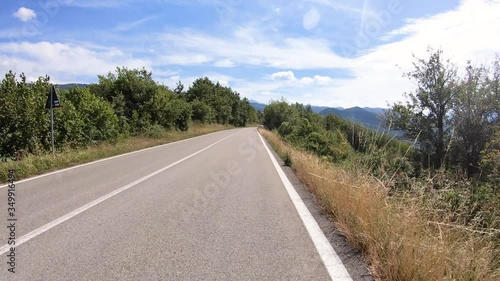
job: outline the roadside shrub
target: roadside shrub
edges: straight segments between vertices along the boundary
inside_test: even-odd
[[[202,101],[196,100],[195,100],[191,103],[192,109],[192,119],[196,121],[200,121],[204,123],[213,123],[215,120],[215,114],[213,109],[208,105]]]
[[[21,74],[18,81],[15,73],[9,71],[1,82],[0,87],[0,136],[0,155],[13,157],[18,152],[22,151],[26,153],[36,153],[40,150],[47,150],[50,146],[50,119],[48,110],[44,108],[47,95],[49,88],[49,81],[48,77],[40,78],[35,82],[31,84],[27,83],[25,75]]]
[[[163,138],[166,136],[165,127],[164,129],[161,125],[155,124],[154,125],[150,125],[144,130],[143,135],[150,138],[154,138],[158,139]]]
[[[179,99],[175,100],[172,104],[172,108],[176,110],[175,119],[174,123],[175,123],[176,128],[182,131],[187,131],[189,128],[191,124],[191,117],[192,111],[191,106],[189,103]]]
[[[112,141],[117,139],[119,134],[119,123],[118,118],[115,113],[110,104],[103,99],[90,93],[89,89],[74,88],[67,91],[61,91],[59,97],[63,106],[55,111],[55,122],[59,127],[58,131],[59,137],[66,139],[62,143],[68,142],[78,146],[84,146],[98,142],[111,140]]]

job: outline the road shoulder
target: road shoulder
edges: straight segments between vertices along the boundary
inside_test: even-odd
[[[290,167],[284,165],[284,162],[274,150],[267,140],[263,138],[265,143],[289,180],[316,221],[324,234],[330,243],[354,281],[371,281],[375,280],[369,271],[367,263],[362,258],[360,251],[352,247],[348,242],[345,236],[339,231],[331,218],[321,206],[316,198],[300,180],[299,180]]]

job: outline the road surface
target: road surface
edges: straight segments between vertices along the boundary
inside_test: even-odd
[[[333,280],[350,280],[349,275],[307,211],[273,158],[255,128],[245,128],[220,132],[103,160],[15,183],[15,227],[9,230],[8,211],[8,187],[0,187],[0,242],[0,280]],[[7,244],[13,232],[16,244],[14,250]]]

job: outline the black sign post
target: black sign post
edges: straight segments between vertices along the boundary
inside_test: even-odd
[[[51,85],[51,89],[47,99],[46,105],[47,106],[45,107],[50,109],[51,117],[51,138],[52,152],[52,156],[55,156],[54,139],[54,120],[53,109],[55,108],[59,108],[60,104],[54,85]]]

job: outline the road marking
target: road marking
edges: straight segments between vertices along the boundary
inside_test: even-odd
[[[110,157],[82,164],[59,170],[40,175],[25,179],[16,181],[16,185],[25,182],[44,177],[63,172],[70,170],[75,169],[89,165],[90,165],[120,157],[129,155],[150,150],[170,145],[187,141],[203,137],[222,132],[220,131],[215,132],[203,135],[185,139],[169,143],[151,147],[143,149],[122,154],[117,155]],[[8,184],[3,184],[5,185],[0,185],[0,189],[8,186]]]
[[[76,216],[81,213],[106,200],[138,184],[154,176],[159,174],[172,167],[200,153],[225,140],[241,132],[243,130],[239,130],[239,131],[216,142],[198,151],[175,162],[158,170],[143,177],[131,183],[113,191],[81,207],[46,224],[34,230],[29,233],[24,235],[16,240],[16,247],[47,231],[56,226]],[[0,248],[0,255],[2,255],[10,250],[10,245],[6,244]]]
[[[337,281],[353,281],[347,270],[327,239],[314,218],[309,211],[291,183],[267,146],[263,138],[259,133],[262,142],[269,156],[295,207],[314,244],[330,276],[332,280]]]

